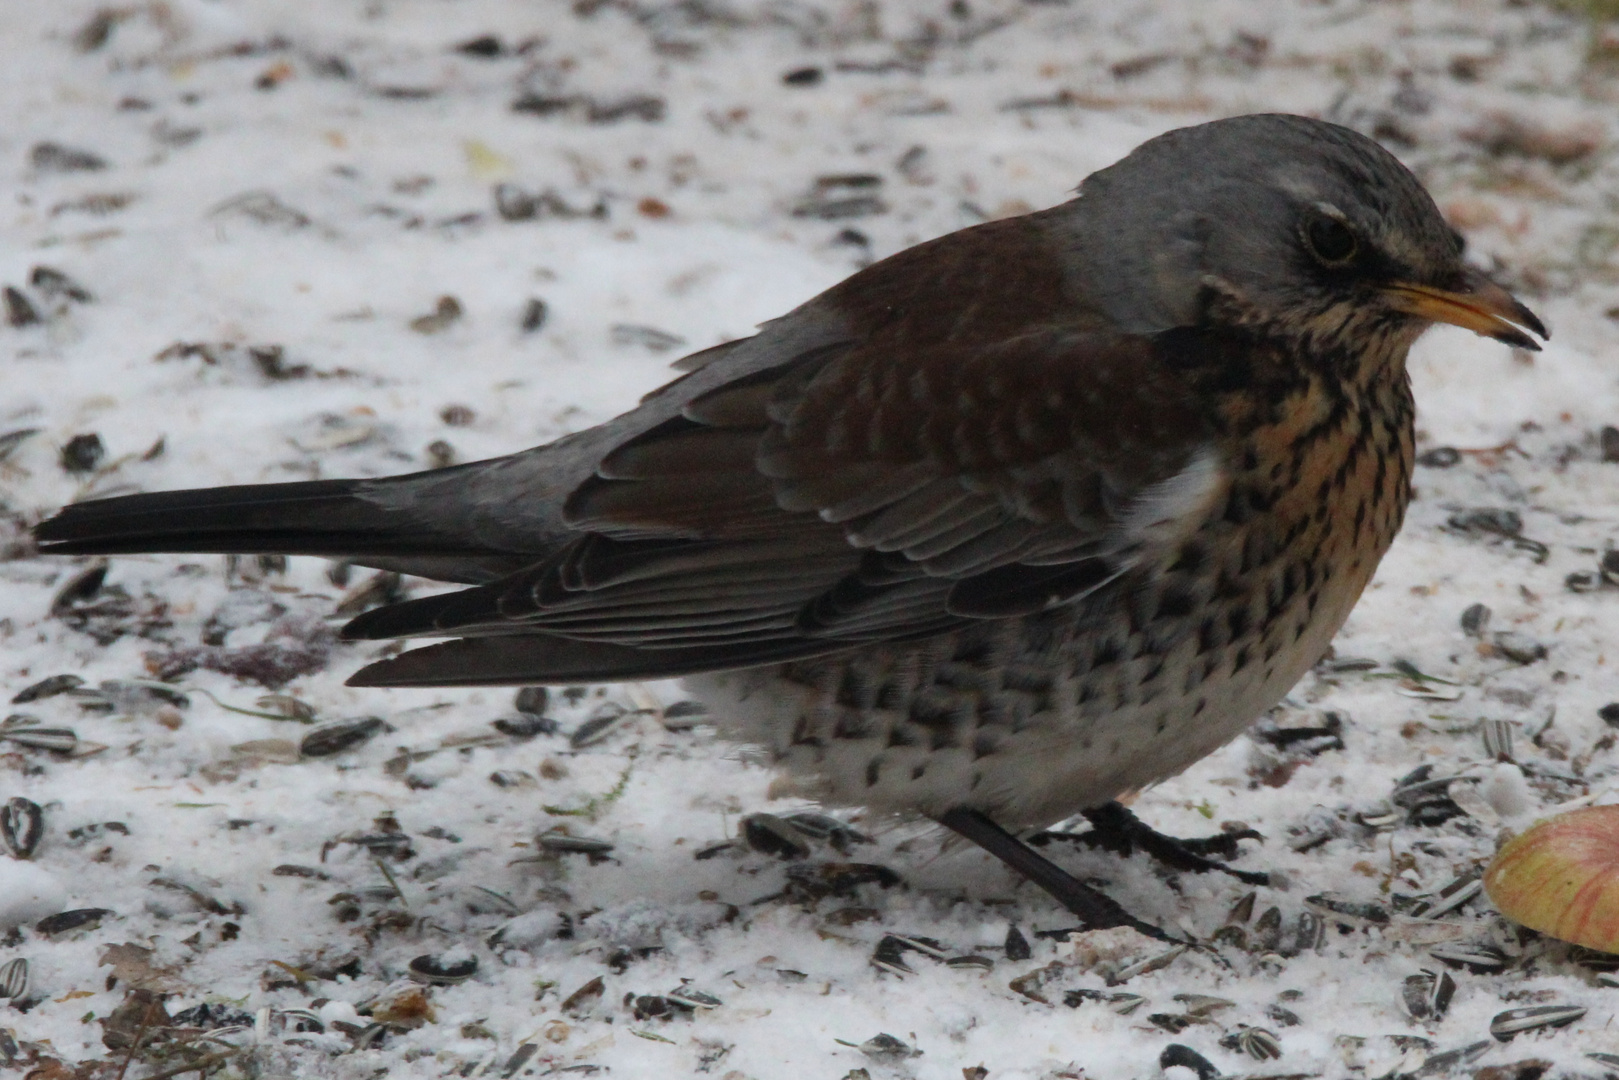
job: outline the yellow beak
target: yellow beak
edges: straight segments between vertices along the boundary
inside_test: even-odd
[[[1384,287],[1384,292],[1396,308],[1424,319],[1456,325],[1514,346],[1538,352],[1540,347],[1526,332],[1526,328],[1543,339],[1549,339],[1549,332],[1535,314],[1503,288],[1491,281],[1480,271],[1469,267],[1465,273],[1462,291],[1450,291],[1425,285],[1397,282]]]

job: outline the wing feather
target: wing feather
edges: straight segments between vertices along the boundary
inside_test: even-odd
[[[533,636],[696,657],[724,656],[725,666],[745,666],[875,641],[937,634],[969,620],[1020,615],[1096,594],[1175,545],[1211,511],[1227,481],[1208,402],[1189,386],[1162,341],[1104,330],[1046,277],[1027,287],[986,277],[984,264],[962,262],[928,286],[925,311],[880,283],[864,287],[873,304],[844,339],[695,395],[675,417],[604,453],[594,474],[568,496],[563,516],[578,538],[543,563],[454,599],[430,598],[364,615],[348,629],[355,637],[447,632],[477,639]],[[980,296],[954,307],[943,304],[949,282]]]

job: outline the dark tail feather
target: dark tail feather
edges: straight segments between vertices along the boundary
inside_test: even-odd
[[[138,494],[71,504],[33,530],[43,553],[105,555],[158,552],[171,553],[270,554],[326,556],[448,580],[480,582],[512,572],[537,560],[533,553],[495,551],[407,509],[393,508],[366,495],[373,489],[396,481],[335,480],[235,486]]]
[[[361,669],[346,682],[350,686],[399,687],[566,684],[671,678],[705,672],[750,667],[848,648],[848,644],[787,641],[704,648],[666,649],[640,649],[608,643],[579,641],[547,635],[458,639],[409,651]]]
[[[406,538],[388,535],[401,524],[387,513],[355,496],[359,481],[335,480],[281,484],[251,485],[140,494],[70,504],[34,529],[44,551],[54,554],[118,554],[144,552],[185,552],[346,555],[362,550],[398,549]]]

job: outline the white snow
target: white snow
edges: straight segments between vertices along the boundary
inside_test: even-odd
[[[64,1],[1,4],[0,283],[18,289],[40,321],[0,328],[0,691],[71,672],[90,690],[10,706],[80,739],[75,755],[0,742],[0,794],[43,806],[47,832],[30,862],[0,856],[0,954],[30,962],[28,999],[0,1007],[22,1070],[125,1059],[150,989],[170,1015],[207,1002],[261,1023],[205,1043],[157,1024],[125,1074],[132,1080],[237,1045],[226,1075],[329,1077],[495,1075],[874,1077],[1119,1080],[1154,1074],[1169,1043],[1189,1045],[1227,1074],[1381,1077],[1486,1039],[1495,1012],[1548,1001],[1588,1007],[1571,1027],[1494,1043],[1468,1069],[1544,1057],[1560,1075],[1602,1073],[1586,1052],[1619,1053],[1613,994],[1557,944],[1514,936],[1480,899],[1441,919],[1341,931],[1293,956],[1305,896],[1331,892],[1363,903],[1436,890],[1489,856],[1502,829],[1573,801],[1615,801],[1619,758],[1598,708],[1618,697],[1619,590],[1567,588],[1569,574],[1594,574],[1619,521],[1619,465],[1601,461],[1598,429],[1619,420],[1619,24],[1593,21],[1606,7],[1505,0],[1209,0],[1203,3],[866,0],[346,0],[144,0],[113,6]],[[70,500],[125,491],[412,471],[449,452],[459,461],[510,452],[607,419],[671,376],[667,363],[786,311],[870,260],[982,219],[1049,205],[1145,138],[1179,125],[1258,109],[1323,114],[1377,134],[1420,173],[1472,247],[1554,327],[1553,341],[1532,359],[1454,329],[1435,330],[1412,356],[1424,450],[1460,448],[1457,464],[1419,468],[1409,523],[1335,646],[1375,670],[1318,669],[1270,722],[1293,729],[1341,716],[1343,747],[1311,757],[1246,736],[1142,797],[1136,810],[1165,831],[1193,836],[1242,821],[1266,834],[1238,864],[1277,870],[1290,886],[1262,888],[1243,932],[1256,943],[1273,906],[1285,931],[1279,946],[1189,953],[1111,988],[1101,973],[1162,950],[1119,935],[1033,936],[1073,921],[1038,891],[921,827],[886,828],[846,857],[823,845],[807,863],[880,862],[904,881],[820,898],[789,892],[788,864],[756,852],[692,856],[736,834],[740,814],[804,808],[773,796],[773,775],[704,729],[667,730],[657,712],[683,697],[673,683],[551,694],[561,733],[514,740],[489,725],[516,716],[509,691],[373,691],[341,684],[380,647],[327,642],[342,593],[319,560],[293,559],[284,572],[212,557],[115,557],[87,633],[50,612],[54,595],[85,567],[32,555],[25,527]],[[1248,889],[1225,877],[1165,874],[1143,859],[1047,849],[1144,918],[1208,940]],[[330,654],[278,688],[200,667],[172,678],[183,704],[130,685],[206,639],[215,661],[321,641]],[[1447,937],[1493,939],[1516,959],[1502,974],[1465,973],[1443,1018],[1412,1018],[1400,992]],[[1478,788],[1474,816],[1380,832],[1360,825],[1419,764]],[[391,728],[332,757],[299,759],[300,726],[273,689],[327,722],[378,716]],[[987,972],[903,952],[908,976],[869,963],[885,934],[921,935],[994,961]],[[424,989],[432,1016],[407,1026],[412,958],[479,961],[470,980]],[[669,1019],[634,1013],[634,996],[668,994],[686,981],[723,1004]],[[508,222],[494,211],[499,183],[582,213]],[[555,826],[617,845],[605,861],[542,852],[535,836]],[[565,737],[607,700],[633,710],[602,742],[574,751]],[[1514,510],[1531,545],[1448,521],[1478,507]],[[876,196],[886,211],[840,221],[793,213],[812,200]],[[1221,1043],[1247,1024],[1272,1030],[1283,1056],[1259,1062]],[[1180,992],[1232,1001],[1172,1034],[1149,1016],[1188,1013]],[[110,908],[98,923],[52,936],[35,925],[51,910]],[[92,473],[65,472],[61,448],[93,432],[106,452]],[[1488,760],[1478,720],[1509,722],[1516,765]],[[1063,998],[1075,989],[1145,996],[1129,1015]],[[1481,639],[1465,636],[1457,619],[1474,602],[1493,609]],[[882,1032],[922,1052],[873,1056],[857,1048]],[[32,273],[43,265],[94,294],[77,302]],[[395,1020],[378,1046],[350,1037],[382,1014]],[[1032,940],[1029,960],[1000,951],[1013,924]],[[499,38],[493,58],[455,48],[484,34]],[[556,103],[548,116],[511,109],[524,95]],[[289,1009],[314,1009],[327,1030],[305,1032]],[[533,299],[547,305],[542,329],[519,326]],[[1447,682],[1401,681],[1396,660]],[[62,170],[78,151],[105,167]],[[461,317],[432,319],[448,295]]]

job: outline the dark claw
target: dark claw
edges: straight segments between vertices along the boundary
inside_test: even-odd
[[[1079,834],[1046,832],[1031,838],[1031,843],[1042,845],[1056,839],[1085,844],[1127,856],[1138,848],[1169,867],[1190,872],[1222,872],[1248,884],[1267,885],[1270,879],[1266,873],[1236,869],[1209,857],[1215,854],[1229,859],[1239,853],[1238,842],[1244,839],[1263,839],[1261,834],[1251,829],[1229,832],[1203,838],[1180,839],[1161,834],[1140,820],[1134,813],[1115,801],[1083,813],[1093,826],[1091,831]]]

